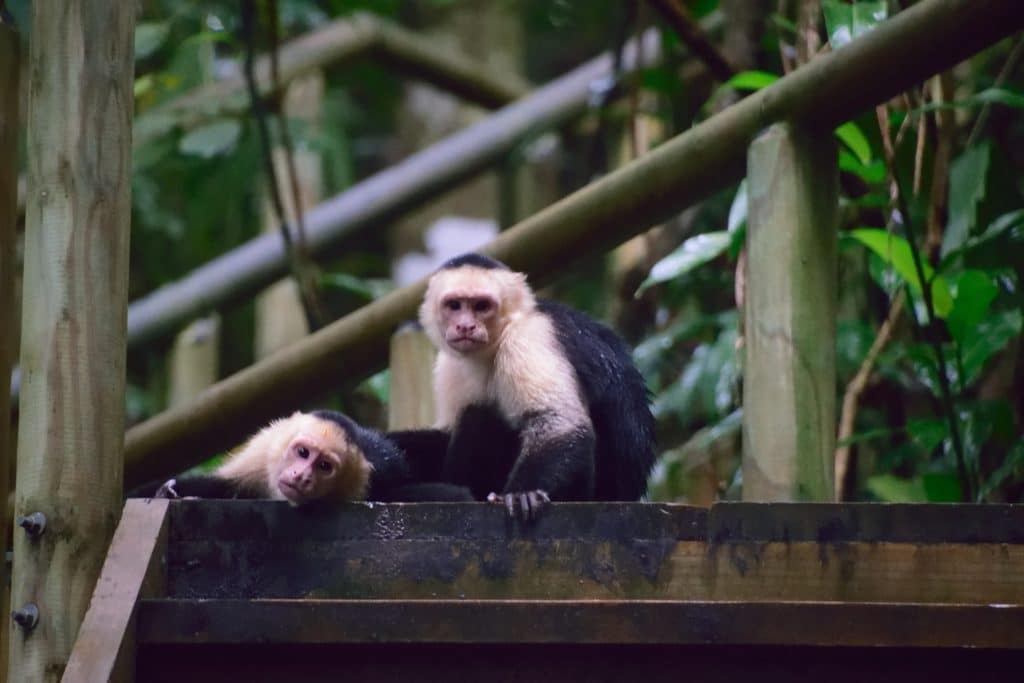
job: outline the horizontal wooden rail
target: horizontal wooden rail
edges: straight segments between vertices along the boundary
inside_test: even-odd
[[[518,269],[528,271],[539,285],[566,271],[568,265],[594,253],[603,252],[741,178],[748,144],[759,131],[772,122],[789,119],[828,129],[1024,27],[1024,15],[1017,0],[923,0],[842,48],[814,60],[773,84],[669,141],[652,152],[503,232],[485,251]],[[425,286],[422,282],[391,293],[283,351],[218,383],[188,404],[161,414],[129,430],[126,443],[127,484],[179,471],[237,442],[264,422],[329,389],[363,379],[387,364],[387,340],[400,323],[414,316]],[[387,195],[407,191],[412,199],[417,194],[410,185],[394,186],[381,180],[374,194],[378,203]],[[428,164],[422,160],[424,173],[445,167],[440,157]],[[267,273],[271,280],[284,272],[268,261]],[[190,293],[202,301],[206,293],[200,290]],[[306,217],[311,233],[315,211]],[[481,129],[474,127],[464,132],[469,138]],[[515,123],[511,115],[502,125]]]
[[[422,600],[418,601],[370,600],[145,600],[141,604],[137,637],[140,643],[358,643],[387,642],[464,643],[825,645],[830,646],[1024,648],[1024,606],[817,603],[809,602],[539,601]]]

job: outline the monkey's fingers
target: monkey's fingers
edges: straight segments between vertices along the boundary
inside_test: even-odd
[[[177,499],[181,497],[174,488],[177,484],[176,479],[172,478],[163,483],[151,497],[161,499]]]
[[[488,495],[487,500],[494,503],[504,503],[510,518],[520,518],[525,522],[530,522],[536,519],[544,507],[551,502],[550,497],[545,491],[539,489],[529,491],[500,494],[492,493]]]

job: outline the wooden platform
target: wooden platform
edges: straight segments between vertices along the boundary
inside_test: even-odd
[[[502,507],[483,504],[352,505],[333,510],[298,509],[269,501],[129,501],[64,680],[101,681],[118,666],[145,681],[427,680],[478,678],[497,680],[725,680],[754,675],[761,680],[981,680],[1003,665],[1021,670],[1024,660],[1024,506],[903,505],[719,504],[710,510],[662,504],[556,504],[532,527],[507,520]]]

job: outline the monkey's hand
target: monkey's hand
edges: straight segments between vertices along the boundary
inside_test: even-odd
[[[173,478],[163,483],[155,492],[151,498],[164,499],[177,499],[181,497],[176,490],[177,480]]]
[[[488,502],[504,504],[511,518],[520,517],[525,523],[537,519],[540,513],[551,501],[548,493],[540,489],[535,490],[500,494],[492,492],[487,497]]]

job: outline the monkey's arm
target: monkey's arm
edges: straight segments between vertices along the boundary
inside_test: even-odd
[[[518,512],[526,521],[536,516],[542,507],[552,500],[588,500],[594,496],[595,464],[594,456],[595,438],[594,430],[589,424],[571,425],[550,411],[525,414],[520,434],[521,444],[518,456],[500,495],[488,496],[489,501],[503,500],[511,516]]]
[[[150,482],[135,488],[128,492],[128,497],[183,498],[187,497],[221,499],[254,499],[266,496],[241,485],[229,479],[213,475],[190,475],[173,479]]]

